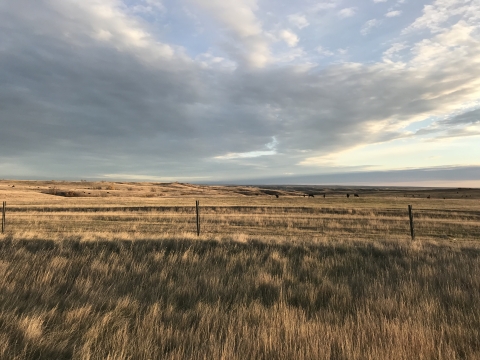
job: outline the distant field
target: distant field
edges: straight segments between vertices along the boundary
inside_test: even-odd
[[[480,191],[475,189],[402,189],[294,187],[206,187],[183,184],[0,181],[0,200],[7,201],[6,233],[0,236],[0,359],[422,359],[480,359]],[[413,204],[417,238],[410,240],[407,204]],[[200,200],[201,236],[196,235],[195,200]]]
[[[71,238],[87,240],[184,238],[196,233],[195,200],[200,200],[201,234],[206,239],[252,239],[274,241],[315,241],[321,239],[370,239],[379,240],[408,239],[410,235],[407,205],[413,205],[417,239],[465,241],[477,240],[480,235],[480,189],[424,189],[420,190],[378,189],[329,189],[306,187],[259,188],[255,187],[209,187],[175,183],[169,184],[125,183],[12,182],[2,181],[0,185],[0,197],[7,202],[7,234],[24,239],[60,239]],[[306,193],[315,197],[305,197]]]

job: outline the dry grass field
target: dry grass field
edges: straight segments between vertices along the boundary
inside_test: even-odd
[[[480,189],[364,189],[301,187],[208,187],[185,184],[4,181],[0,181],[0,199],[7,202],[6,231],[0,238],[0,359],[476,359],[480,358]],[[407,204],[413,204],[417,237],[414,243],[410,240]],[[200,201],[201,235],[196,236],[195,199]]]

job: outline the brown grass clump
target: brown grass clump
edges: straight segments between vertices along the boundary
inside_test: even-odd
[[[53,187],[53,188],[46,190],[45,193],[51,195],[67,197],[77,197],[81,195],[77,192],[72,190],[63,190],[56,188],[58,187]]]

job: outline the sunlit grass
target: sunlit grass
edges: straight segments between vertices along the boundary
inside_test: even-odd
[[[28,182],[0,192],[7,200],[7,232],[0,236],[0,359],[454,359],[478,359],[480,354],[480,205],[472,199],[417,199],[389,196],[367,196],[351,200],[341,196],[309,199],[298,196],[228,196],[203,190],[204,196],[200,198],[202,235],[197,238],[194,206],[197,195],[142,197],[146,194],[168,193],[164,188],[131,184],[114,197],[67,198],[43,194],[28,189]],[[406,204],[414,205],[417,239],[413,243],[410,238]],[[112,186],[117,192],[120,185],[88,184],[90,188]],[[186,190],[177,184],[172,192]]]
[[[319,359],[344,358],[349,359],[478,358],[480,354],[480,249],[475,246],[442,245],[438,243],[326,241],[308,245],[264,243],[246,239],[238,241],[203,241],[185,240],[81,242],[40,240],[14,241],[4,240],[0,246],[1,299],[0,328],[0,357],[11,359],[67,358],[90,359],[150,359],[154,358],[177,359]]]

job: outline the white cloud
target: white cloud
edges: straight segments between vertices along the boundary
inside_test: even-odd
[[[293,47],[288,50],[288,51],[276,54],[275,59],[274,58],[275,63],[289,63],[291,67],[292,66],[305,66],[305,58],[307,54],[303,48],[299,47]]]
[[[263,156],[272,156],[278,154],[276,149],[278,142],[274,135],[271,142],[264,145],[267,150],[252,151],[239,153],[230,153],[223,155],[214,157],[215,159],[224,160],[240,159],[251,158],[255,158]]]
[[[129,10],[119,0],[85,0],[80,2],[70,3],[58,0],[51,0],[52,6],[55,6],[59,13],[69,17],[73,22],[78,21],[82,18],[87,19],[86,24],[82,29],[85,33],[80,35],[79,31],[70,33],[68,39],[78,45],[81,41],[81,36],[86,35],[96,40],[101,41],[124,51],[134,52],[139,57],[152,65],[157,61],[161,59],[167,60],[172,59],[176,56],[183,56],[173,46],[154,39],[143,22],[129,15]]]
[[[288,45],[288,46],[292,47],[296,46],[299,40],[298,36],[294,33],[292,31],[288,30],[284,29],[286,30],[282,30],[279,35]]]
[[[356,8],[355,7],[351,7],[349,8],[345,8],[341,10],[338,12],[338,16],[341,18],[346,18],[354,16],[356,12]]]
[[[383,3],[389,1],[387,0],[373,0],[374,3]]]
[[[466,21],[478,22],[480,19],[480,7],[476,4],[479,0],[436,0],[430,5],[424,5],[423,14],[418,18],[409,26],[402,31],[402,34],[404,34],[419,30],[428,29],[434,33],[440,32],[444,30],[444,23],[445,25],[450,18],[457,16],[463,16]]]
[[[476,61],[480,61],[480,57],[478,53],[480,50],[480,41],[476,38],[475,33],[476,27],[467,24],[462,20],[449,29],[437,35],[430,39],[424,39],[413,46],[412,53],[414,56],[411,62],[415,67],[424,66],[434,67],[439,65],[448,61],[454,62],[454,59],[459,59],[469,57],[472,65]],[[480,96],[480,89],[476,93]],[[466,72],[464,76],[470,76]],[[480,84],[480,79],[476,82]]]
[[[331,9],[337,7],[339,0],[323,0],[314,5],[310,8],[310,11],[314,12]]]
[[[361,30],[361,34],[364,35],[366,35],[370,33],[372,29],[379,26],[382,22],[381,20],[375,19],[370,19],[372,20],[368,20],[363,26]]]
[[[102,29],[100,29],[93,35],[95,38],[101,41],[109,41],[112,37],[113,36],[112,33],[106,30]]]
[[[240,153],[228,153],[224,155],[214,157],[215,159],[224,160],[240,159],[251,158],[255,158],[263,156],[275,155],[277,151],[270,150],[266,150],[268,151],[255,151]]]
[[[144,0],[147,4],[153,7],[159,9],[157,10],[165,11],[165,7],[162,2],[161,0]]]
[[[270,49],[260,22],[254,13],[258,9],[257,0],[245,0],[241,1],[235,0],[191,0],[191,1],[207,10],[215,18],[223,24],[232,35],[236,41],[238,41],[243,49],[239,49],[244,55],[246,62],[253,67],[264,67],[271,59]]]
[[[391,62],[393,57],[394,56],[399,52],[407,48],[407,46],[405,42],[401,42],[403,43],[395,43],[387,50],[383,53],[383,60],[387,62]]]
[[[223,25],[225,25],[234,32],[241,38],[246,38],[259,35],[262,33],[262,29],[260,21],[256,17],[255,12],[258,7],[256,0],[245,0],[241,1],[233,0],[193,0],[194,3],[201,6],[206,9],[211,11],[211,14],[221,21]]]
[[[237,64],[230,60],[223,57],[214,55],[210,52],[206,52],[199,55],[194,59],[203,66],[202,67],[211,69],[222,70],[232,71],[237,68]]]
[[[293,15],[289,15],[288,18],[289,22],[291,23],[300,29],[302,29],[310,25],[309,24],[309,23],[305,16],[302,14],[291,14]]]
[[[132,7],[132,11],[135,13],[144,13],[153,14],[157,12],[164,13],[166,12],[166,9],[161,0],[141,0]]]
[[[325,57],[333,56],[334,54],[333,52],[327,49],[325,49],[321,46],[318,46],[315,50],[321,55]]]
[[[397,17],[401,15],[402,13],[402,11],[398,10],[394,10],[396,11],[390,11],[384,15],[387,17]]]

